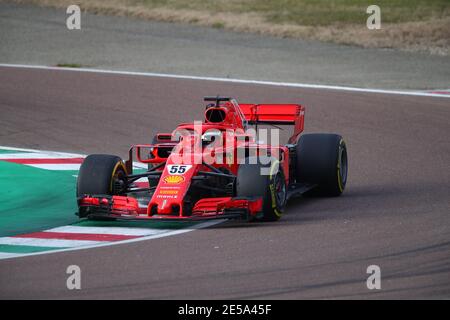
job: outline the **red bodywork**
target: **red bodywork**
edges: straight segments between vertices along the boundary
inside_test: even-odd
[[[206,109],[205,118],[200,127],[197,122],[180,124],[172,134],[157,134],[157,144],[147,144],[135,145],[130,148],[129,158],[125,163],[127,176],[133,177],[133,159],[143,163],[149,163],[155,168],[152,172],[161,176],[153,193],[144,205],[131,192],[124,195],[105,196],[99,195],[86,195],[78,200],[79,208],[90,208],[93,215],[135,219],[191,220],[201,219],[256,216],[262,210],[263,198],[237,198],[232,196],[220,197],[207,197],[196,200],[187,211],[185,203],[192,181],[216,168],[228,175],[237,175],[239,166],[237,157],[239,148],[252,149],[258,154],[262,150],[279,159],[286,179],[286,185],[290,184],[289,159],[289,149],[285,146],[274,146],[257,143],[254,136],[245,131],[249,125],[266,124],[293,125],[294,131],[288,143],[292,145],[303,130],[304,120],[304,106],[292,104],[238,104],[233,98]],[[221,133],[221,143],[220,147],[203,146],[198,140],[213,129]],[[223,161],[214,162],[207,165],[197,159],[205,159],[212,156],[223,155]],[[179,139],[175,136],[181,131],[190,133]],[[170,154],[164,154],[163,150],[171,150]]]

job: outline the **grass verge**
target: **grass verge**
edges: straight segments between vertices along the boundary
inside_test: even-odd
[[[315,40],[367,47],[390,48],[444,55],[450,55],[450,0],[379,0],[372,2],[357,0],[107,0],[77,0],[76,2],[82,9],[95,14],[121,15],[160,21],[187,23],[241,32],[248,32],[274,36]],[[380,30],[369,30],[366,26],[367,15],[366,10],[370,4],[377,4],[381,9],[381,18],[382,24]],[[27,3],[58,7],[66,7],[75,2],[72,0],[16,0],[16,2]]]

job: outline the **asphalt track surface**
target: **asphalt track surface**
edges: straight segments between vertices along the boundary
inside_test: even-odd
[[[450,194],[450,99],[438,98],[236,84],[204,81],[59,71],[0,68],[0,145],[5,145],[83,153],[106,152],[124,156],[130,144],[149,142],[156,131],[169,131],[180,122],[201,118],[203,107],[202,96],[218,94],[230,95],[243,102],[294,102],[306,105],[306,132],[338,132],[346,138],[350,160],[347,190],[342,197],[322,199],[302,197],[291,202],[284,217],[280,221],[272,223],[245,223],[227,222],[213,227],[171,237],[101,248],[26,257],[0,261],[0,298],[148,298],[161,299],[272,298],[276,299],[323,298],[450,298]],[[69,291],[66,287],[66,267],[71,264],[80,265],[82,272],[82,290]],[[374,264],[381,267],[382,290],[367,290],[367,267]]]

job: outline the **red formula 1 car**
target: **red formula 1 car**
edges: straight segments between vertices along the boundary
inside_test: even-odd
[[[204,121],[180,124],[171,134],[163,133],[157,134],[152,144],[135,145],[130,148],[129,159],[125,162],[118,156],[97,154],[89,155],[81,165],[77,181],[78,217],[83,218],[99,219],[168,220],[186,221],[224,218],[236,218],[248,220],[274,221],[280,219],[289,198],[308,192],[328,196],[338,196],[344,191],[347,178],[347,152],[345,143],[341,136],[334,134],[301,134],[304,126],[304,107],[296,104],[238,104],[234,99],[226,97],[204,97],[207,103]],[[262,123],[277,128],[281,125],[292,125],[294,130],[286,145],[258,141]],[[136,162],[147,164],[148,168],[133,172]],[[276,137],[276,129],[271,129],[271,138]],[[144,186],[137,181],[147,180]]]

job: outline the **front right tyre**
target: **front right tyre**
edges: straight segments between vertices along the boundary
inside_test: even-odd
[[[76,194],[78,198],[84,195],[114,195],[119,194],[126,184],[126,168],[124,163],[120,157],[112,155],[98,154],[93,154],[86,157],[83,162],[78,173]],[[81,207],[80,206],[78,214],[80,218],[88,216],[87,208]],[[96,220],[114,220],[113,218],[109,218],[96,218]]]
[[[79,170],[77,181],[77,189],[76,193],[78,198],[79,197],[86,194],[89,195],[99,194],[104,195],[111,195],[118,194],[125,183],[126,169],[125,165],[121,158],[113,155],[97,154],[92,154],[85,158]]]

